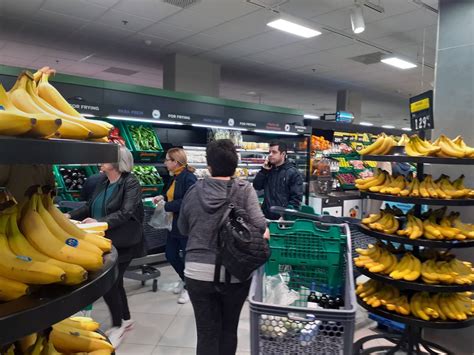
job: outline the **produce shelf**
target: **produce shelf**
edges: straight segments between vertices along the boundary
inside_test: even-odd
[[[373,161],[392,162],[407,162],[416,163],[435,164],[458,165],[474,165],[474,158],[452,158],[426,157],[415,157],[404,155],[361,155],[361,160]]]
[[[387,284],[391,284],[401,289],[408,289],[420,291],[435,292],[461,292],[474,290],[474,285],[446,285],[444,284],[432,285],[421,282],[410,281],[400,280],[396,280],[386,275],[371,272],[365,268],[355,266],[355,269],[362,274],[370,278]]]
[[[82,284],[76,286],[48,285],[43,286],[30,295],[22,297],[16,300],[5,303],[0,303],[0,342],[0,346],[8,344],[22,337],[32,333],[46,329],[51,325],[60,321],[83,309],[105,294],[113,284],[118,276],[117,263],[117,252],[114,247],[112,251],[104,256],[104,266],[102,270],[95,272],[89,274],[89,279]]]
[[[0,136],[0,164],[67,164],[71,163],[78,164],[97,164],[118,161],[118,145],[114,144],[60,139],[39,139],[23,138]]]
[[[361,198],[373,199],[376,200],[397,202],[413,204],[424,205],[431,205],[454,206],[474,206],[474,199],[445,199],[423,198],[407,197],[397,196],[386,194],[377,193],[369,192],[365,192],[361,191]]]
[[[456,240],[442,240],[416,239],[409,239],[408,237],[395,235],[391,235],[374,231],[362,224],[358,224],[357,226],[360,231],[365,234],[381,240],[385,240],[398,243],[405,244],[435,248],[463,248],[474,247],[474,240],[466,240],[462,241]]]
[[[381,316],[385,318],[409,325],[418,327],[423,328],[446,329],[459,329],[468,327],[474,324],[474,317],[471,317],[466,320],[462,321],[440,321],[436,320],[427,321],[411,316],[405,316],[394,313],[381,308],[382,307],[374,308],[367,304],[361,299],[357,295],[357,302],[365,309],[371,313]]]

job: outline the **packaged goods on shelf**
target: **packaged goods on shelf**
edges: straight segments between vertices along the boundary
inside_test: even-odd
[[[208,131],[208,141],[210,141],[222,139],[229,139],[237,146],[241,146],[242,142],[242,132],[238,130],[216,129],[213,128]]]
[[[269,143],[265,143],[249,142],[241,142],[240,147],[245,150],[256,150],[266,152],[268,152],[269,148]]]

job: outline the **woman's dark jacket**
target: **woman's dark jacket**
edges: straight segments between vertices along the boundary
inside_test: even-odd
[[[141,187],[136,177],[130,173],[122,173],[121,177],[117,182],[117,187],[112,197],[107,200],[105,208],[105,217],[97,219],[100,222],[107,222],[109,232],[106,232],[106,237],[110,237],[119,254],[119,262],[126,262],[143,254],[143,222],[144,212],[141,193]],[[81,220],[91,216],[91,208],[96,196],[106,189],[109,183],[105,173],[98,183],[90,200],[83,206],[69,213],[72,219]],[[125,247],[120,247],[118,242],[119,238],[123,244],[123,240],[131,240],[133,245]]]
[[[177,223],[182,202],[183,198],[190,187],[197,181],[197,177],[191,172],[187,169],[186,169],[176,176],[172,177],[163,194],[165,198],[165,201],[167,201],[166,193],[170,187],[174,178],[175,182],[175,187],[173,201],[166,202],[165,207],[165,211],[169,212],[173,212],[173,218],[172,229],[169,234],[174,237],[182,238],[187,237],[181,234],[178,228]]]

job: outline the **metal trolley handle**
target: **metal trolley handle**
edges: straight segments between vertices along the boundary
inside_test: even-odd
[[[282,215],[286,215],[298,217],[319,222],[323,223],[334,224],[341,224],[345,223],[352,224],[359,224],[360,220],[355,218],[347,217],[338,217],[326,215],[319,216],[298,211],[299,210],[292,209],[276,206],[272,206],[270,209],[271,212],[276,213]]]

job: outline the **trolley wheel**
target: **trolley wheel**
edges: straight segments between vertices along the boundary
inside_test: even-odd
[[[157,292],[158,288],[158,281],[159,280],[155,279],[154,278],[152,286],[152,290],[153,292]]]
[[[146,281],[144,280],[142,281],[141,282],[142,287],[146,285]]]

